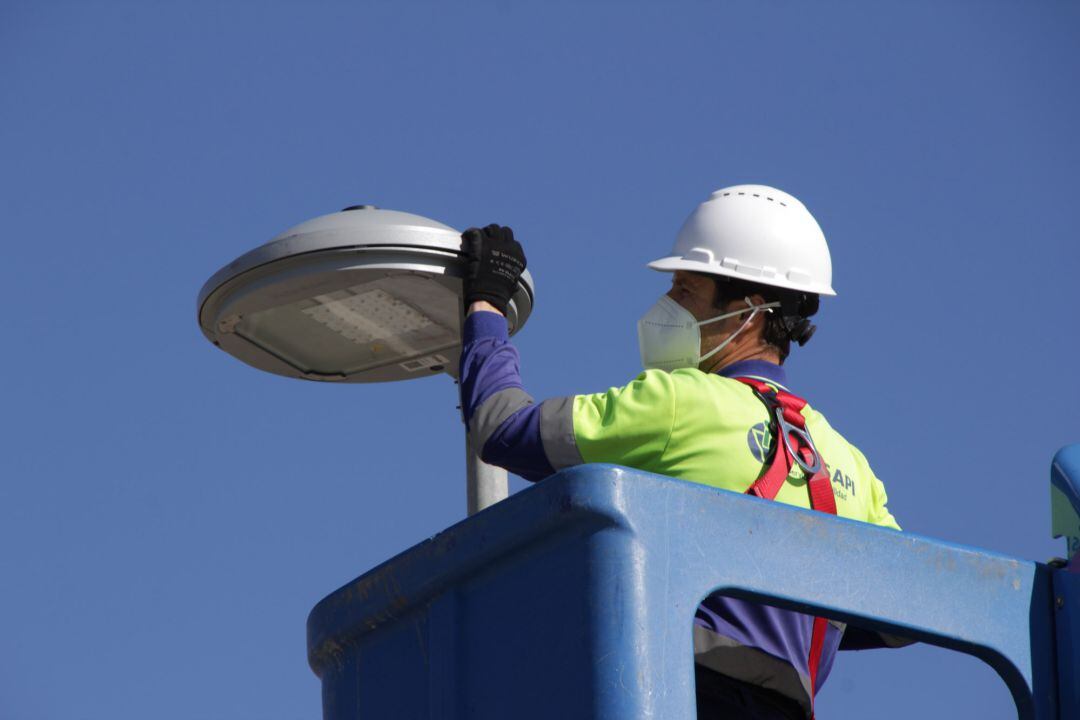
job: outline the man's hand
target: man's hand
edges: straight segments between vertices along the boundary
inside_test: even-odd
[[[471,227],[462,234],[462,248],[466,258],[466,270],[464,280],[464,300],[466,309],[472,309],[475,303],[488,304],[505,316],[510,299],[516,290],[518,279],[526,266],[526,259],[522,247],[514,238],[511,228],[493,224],[480,229]]]

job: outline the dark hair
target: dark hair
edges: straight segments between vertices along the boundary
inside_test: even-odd
[[[777,350],[782,362],[788,357],[793,339],[801,347],[810,340],[817,327],[808,320],[819,310],[819,298],[817,294],[781,288],[723,276],[713,276],[717,291],[714,302],[715,307],[722,308],[733,300],[739,300],[758,294],[767,302],[779,302],[781,306],[765,314],[763,341]]]

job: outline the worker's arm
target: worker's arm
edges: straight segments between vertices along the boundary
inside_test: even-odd
[[[461,409],[474,451],[486,462],[503,467],[529,480],[538,480],[551,474],[557,468],[581,462],[581,457],[571,457],[544,449],[543,434],[573,434],[572,425],[560,426],[550,418],[567,418],[562,412],[551,413],[558,401],[536,405],[522,384],[521,363],[510,339],[505,314],[526,264],[525,253],[510,228],[494,225],[470,229],[461,234],[461,248],[465,259],[463,293],[467,313],[461,337]],[[550,447],[560,446],[551,440]]]
[[[555,471],[585,462],[610,462],[651,470],[666,449],[674,420],[675,402],[674,380],[669,373],[647,370],[627,385],[601,393],[552,398],[537,405],[521,381],[519,355],[509,340],[505,317],[487,303],[471,304],[464,331],[461,365],[461,393],[463,413],[476,451],[484,461],[510,470],[533,482]]]
[[[604,393],[554,398],[537,405],[525,390],[520,374],[520,360],[516,349],[510,344],[505,314],[519,275],[525,267],[524,253],[508,228],[490,225],[481,230],[473,228],[463,233],[463,249],[468,259],[464,287],[467,315],[464,326],[460,374],[462,408],[474,451],[487,463],[501,466],[535,482],[557,470],[586,462],[611,462],[658,471],[654,463],[665,451],[674,420],[675,395],[671,375],[658,371],[645,372],[624,388],[613,388]]]
[[[462,408],[474,451],[486,462],[506,468],[531,481],[539,480],[555,471],[555,467],[545,452],[541,433],[542,405],[536,405],[533,399],[525,390],[520,374],[520,359],[517,351],[509,341],[506,318],[487,302],[471,304],[464,326],[460,382]]]
[[[524,252],[510,228],[493,224],[482,228],[471,228],[462,234],[462,250],[466,259],[463,286],[467,315],[464,327],[460,377],[462,410],[474,451],[486,462],[504,467],[534,482],[552,473],[555,468],[580,462],[580,458],[553,457],[544,449],[542,423],[553,404],[537,406],[522,385],[518,352],[510,343],[505,315],[526,264]],[[547,423],[547,431],[560,432],[552,424]]]

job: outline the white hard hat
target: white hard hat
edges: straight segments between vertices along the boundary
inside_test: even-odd
[[[824,295],[836,295],[831,286],[832,271],[830,253],[822,230],[811,214],[799,200],[781,190],[761,185],[739,185],[717,190],[690,215],[679,232],[671,254],[648,264],[653,269],[670,272],[684,270],[725,276],[777,287]]]

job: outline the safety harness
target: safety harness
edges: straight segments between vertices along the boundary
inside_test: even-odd
[[[780,390],[757,379],[738,376],[737,380],[749,386],[768,409],[773,418],[771,430],[774,439],[772,457],[766,470],[745,492],[767,500],[774,500],[796,463],[804,470],[809,478],[808,487],[811,509],[836,516],[837,510],[830,477],[806,427],[801,410],[807,405],[806,401],[784,390]],[[816,684],[828,622],[825,618],[814,617],[808,661],[810,680],[812,720]]]

